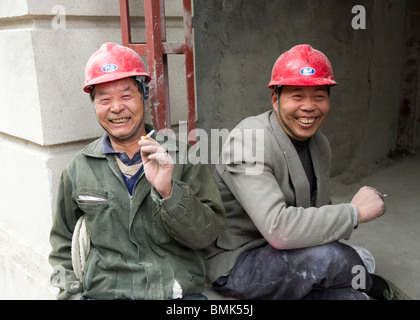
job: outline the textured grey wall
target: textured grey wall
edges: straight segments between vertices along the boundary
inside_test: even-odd
[[[198,127],[209,131],[215,128],[226,128],[230,130],[245,117],[258,114],[271,108],[270,91],[267,87],[270,78],[272,66],[279,55],[296,44],[307,43],[325,53],[331,61],[338,86],[332,89],[332,107],[329,118],[322,130],[329,137],[333,152],[332,175],[363,166],[368,166],[384,157],[396,148],[400,86],[404,53],[404,35],[405,1],[377,0],[356,1],[366,9],[366,29],[356,29],[352,27],[354,1],[321,0],[313,1],[274,0],[270,1],[254,0],[195,0],[193,25],[195,29],[196,84],[198,116]]]

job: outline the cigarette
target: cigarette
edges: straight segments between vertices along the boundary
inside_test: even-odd
[[[155,131],[156,130],[153,130],[149,132],[146,136],[142,138],[142,140],[146,140],[150,138]]]
[[[389,195],[385,194],[382,194],[382,197],[387,197]]]

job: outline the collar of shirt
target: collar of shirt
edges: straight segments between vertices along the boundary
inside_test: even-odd
[[[127,166],[129,166],[141,163],[142,161],[140,150],[134,154],[133,158],[131,160],[125,152],[121,153],[118,152],[113,149],[110,139],[108,135],[105,135],[107,136],[103,139],[102,148],[103,154],[114,154],[118,157],[121,162]]]
[[[310,138],[304,141],[299,141],[289,136],[289,138],[297,150],[299,149],[300,150],[307,148],[308,148],[310,140]]]

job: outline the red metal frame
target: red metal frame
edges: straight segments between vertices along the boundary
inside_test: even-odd
[[[120,0],[121,29],[122,33],[122,44],[133,49],[140,55],[148,57],[148,70],[152,77],[150,84],[150,96],[152,123],[158,130],[171,127],[167,54],[185,54],[187,102],[188,108],[187,120],[188,126],[188,132],[196,128],[195,119],[195,100],[194,65],[193,46],[192,23],[192,9],[191,0],[183,0],[183,5],[184,13],[183,17],[184,27],[184,43],[166,42],[166,26],[164,0],[144,0],[145,30],[146,28],[146,43],[133,43],[131,40],[131,35],[129,5],[129,0]],[[190,143],[195,144],[195,137],[191,137]]]

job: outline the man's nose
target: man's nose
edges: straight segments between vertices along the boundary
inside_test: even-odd
[[[314,111],[316,108],[316,102],[314,100],[310,99],[306,99],[302,105],[301,108],[302,110],[310,112],[310,111]]]
[[[112,102],[111,108],[111,112],[115,113],[119,113],[120,112],[124,109],[124,105],[121,101],[117,100],[116,100]]]

